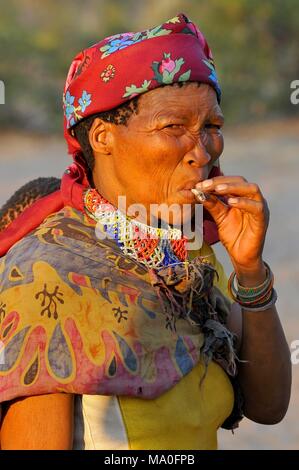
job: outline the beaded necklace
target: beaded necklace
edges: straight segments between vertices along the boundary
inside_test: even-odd
[[[170,227],[169,225],[165,228],[158,228],[147,225],[129,217],[110,203],[93,188],[89,188],[84,192],[83,199],[84,207],[87,215],[97,222],[97,226],[106,233],[109,238],[115,239],[118,245],[124,254],[131,257],[150,268],[157,268],[172,265],[181,264],[187,260],[187,237],[183,236],[180,229]]]

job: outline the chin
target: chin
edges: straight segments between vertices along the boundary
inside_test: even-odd
[[[169,209],[169,212],[164,214],[164,217],[160,217],[168,224],[173,225],[179,226],[190,221],[193,216],[195,211],[194,199],[192,205],[189,200],[178,195],[178,197],[169,202],[165,203]],[[171,205],[180,206],[174,210],[171,210]]]
[[[195,196],[194,195],[191,190],[192,189],[184,189],[179,191],[178,192],[178,203],[183,203],[187,204],[187,203],[191,204],[195,204],[196,202]]]

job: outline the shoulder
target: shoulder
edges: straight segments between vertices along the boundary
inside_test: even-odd
[[[96,261],[92,262],[95,251],[100,257],[100,251],[96,246],[98,241],[95,235],[95,225],[77,210],[67,207],[62,210],[52,214],[46,218],[42,224],[29,234],[14,245],[0,261],[0,292],[10,287],[28,283],[33,281],[33,279],[38,277],[49,280],[56,278],[57,272],[64,277],[69,274],[67,273],[84,271],[86,266],[96,264]]]

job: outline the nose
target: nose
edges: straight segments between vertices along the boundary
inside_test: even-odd
[[[203,137],[200,137],[196,142],[194,146],[189,152],[185,154],[184,158],[184,162],[188,164],[189,165],[194,166],[200,168],[205,166],[210,162],[211,158],[211,157],[207,151],[206,146],[205,146],[203,141]]]

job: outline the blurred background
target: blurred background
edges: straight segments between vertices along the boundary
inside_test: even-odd
[[[222,168],[226,174],[239,174],[259,184],[270,206],[271,217],[264,257],[270,264],[275,274],[279,299],[277,304],[289,344],[299,339],[298,305],[295,301],[299,285],[299,252],[297,245],[299,222],[298,196],[299,162],[299,105],[290,104],[291,82],[299,79],[299,0],[156,0],[65,0],[61,2],[57,0],[0,0],[0,79],[5,83],[5,105],[0,105],[0,207],[21,184],[39,176],[59,176],[70,161],[63,139],[61,98],[65,78],[72,59],[80,51],[106,36],[126,31],[136,31],[157,25],[183,11],[195,21],[206,36],[213,53],[223,93],[222,107],[226,118],[225,134],[225,150],[222,157]],[[244,419],[234,436],[228,431],[219,431],[219,447],[223,449],[299,449],[299,364],[294,366],[293,392],[289,411],[283,422],[274,426],[262,426]],[[231,266],[222,246],[215,247],[217,253],[229,274]]]

